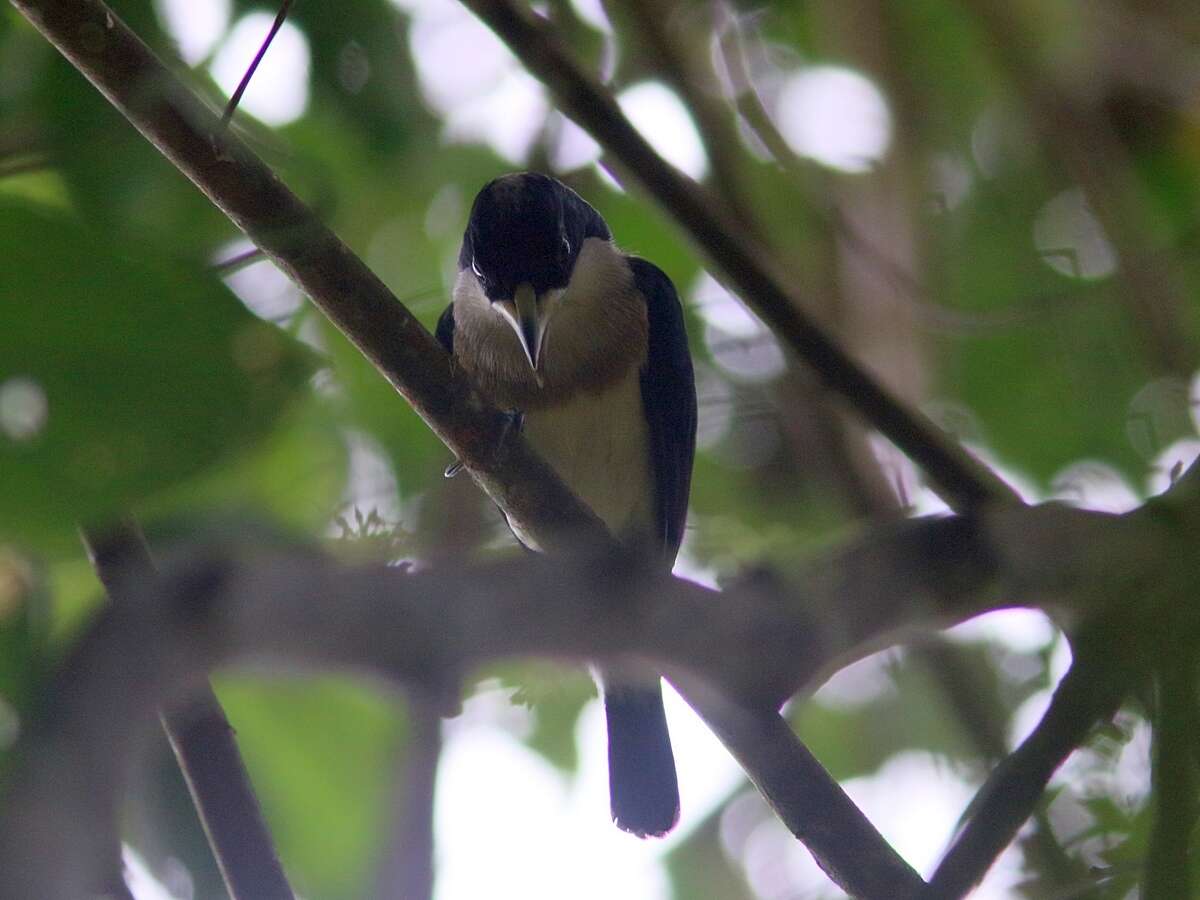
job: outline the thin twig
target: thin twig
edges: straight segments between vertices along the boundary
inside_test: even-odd
[[[1008,723],[1008,715],[1002,708],[993,683],[984,676],[984,672],[964,650],[938,638],[909,647],[918,661],[929,669],[982,759],[991,767],[1001,762],[1008,753],[1005,730]],[[1077,884],[1087,873],[1086,866],[1077,860],[1072,859],[1055,836],[1049,817],[1043,807],[1037,806],[1032,813],[1034,829],[1024,847],[1027,858],[1036,861],[1036,869],[1052,877],[1055,885],[1066,886]]]
[[[642,58],[674,89],[695,122],[711,166],[714,185],[739,221],[761,238],[756,216],[747,201],[743,183],[742,167],[746,161],[737,132],[724,104],[716,101],[705,91],[706,83],[714,81],[706,46],[686,45],[692,37],[687,23],[678,21],[678,15],[699,15],[699,8],[694,6],[677,6],[668,0],[644,0],[634,3],[606,4],[610,18],[618,22],[627,17],[635,27],[628,29],[627,39],[641,42],[648,51]]]
[[[14,160],[5,160],[0,163],[0,179],[12,177],[49,168],[52,164],[52,160],[49,154],[43,153],[35,153],[25,156],[19,157]]]
[[[764,104],[746,62],[743,30],[737,14],[727,3],[717,2],[713,6],[719,17],[717,28],[719,49],[736,108],[745,123],[779,165],[793,175],[803,179],[805,173],[801,161],[779,131]]]
[[[232,900],[292,900],[293,896],[236,743],[234,732],[207,680],[186,702],[163,710],[160,717]],[[104,530],[83,529],[82,538],[96,573],[113,603],[127,603],[131,579],[151,577],[156,567],[137,522],[128,519]]]
[[[220,123],[222,127],[227,126],[235,112],[245,91],[269,47],[286,19],[294,0],[283,0],[277,14],[269,31],[227,104],[221,117]]]
[[[228,274],[265,258],[265,254],[259,247],[254,247],[212,264],[213,271],[223,275]]]
[[[1127,639],[1119,629],[1098,627],[1076,643],[1076,658],[1052,697],[1049,707],[1031,735],[995,769],[976,797],[974,813],[934,873],[921,900],[957,900],[967,895],[980,881],[1032,812],[1053,773],[1085,739],[1097,721],[1112,717],[1130,687],[1130,670],[1115,663],[1114,643]]]
[[[435,786],[442,745],[440,707],[431,699],[414,690],[409,693],[408,738],[394,806],[396,815],[392,845],[378,871],[376,897],[380,900],[427,900],[432,897],[434,882],[434,814]]]
[[[676,683],[676,687],[739,762],[784,824],[807,848],[833,882],[854,897],[899,900],[917,896],[925,882],[886,841],[830,775],[795,736],[786,721],[774,711],[755,711],[736,706],[709,692]]]

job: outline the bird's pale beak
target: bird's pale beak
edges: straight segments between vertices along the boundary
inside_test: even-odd
[[[540,354],[545,332],[545,316],[531,285],[525,282],[517,288],[511,301],[504,300],[498,301],[494,304],[514,329],[529,363],[535,372],[539,371]]]

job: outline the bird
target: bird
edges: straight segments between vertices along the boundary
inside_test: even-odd
[[[488,181],[475,196],[462,241],[452,301],[438,321],[436,337],[489,401],[510,413],[528,442],[618,539],[669,572],[682,543],[695,453],[697,408],[694,374],[680,299],[669,277],[653,263],[619,250],[601,213],[557,178],[534,172],[517,172]],[[680,795],[658,672],[624,667],[595,670],[603,697],[607,730],[611,817],[620,829],[640,837],[662,837],[678,822]],[[516,539],[531,550],[541,550],[534,538],[509,521]]]

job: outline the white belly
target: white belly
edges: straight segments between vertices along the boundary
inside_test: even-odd
[[[654,533],[654,487],[651,469],[648,431],[643,410],[638,371],[634,366],[630,375],[598,394],[580,394],[566,404],[557,407],[526,413],[524,432],[531,445],[543,456],[565,482],[599,517],[613,534],[620,538],[632,539],[640,533]],[[523,543],[532,546],[521,534]]]

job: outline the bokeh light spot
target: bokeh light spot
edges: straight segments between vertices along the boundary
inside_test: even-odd
[[[358,42],[350,41],[341,48],[338,55],[337,71],[339,82],[346,91],[351,94],[359,94],[368,82],[370,77],[370,60],[365,50]]]
[[[932,193],[932,204],[936,212],[948,212],[958,207],[970,192],[973,176],[969,165],[960,157],[946,153],[934,155],[930,162],[930,178]]]
[[[1126,415],[1126,434],[1131,446],[1143,459],[1152,460],[1166,447],[1179,438],[1193,433],[1192,404],[1190,385],[1179,377],[1167,376],[1147,383],[1130,399]]]
[[[602,0],[571,0],[571,5],[578,16],[585,22],[604,34],[613,34],[613,28],[605,10]]]
[[[184,62],[193,66],[205,60],[229,27],[231,15],[231,0],[206,0],[200,3],[193,0],[155,0],[155,10],[166,31],[174,41]]]
[[[7,547],[0,546],[0,621],[22,609],[27,597],[34,588],[34,573],[32,565],[25,556]]]
[[[785,140],[794,151],[828,167],[850,173],[866,173],[884,156],[891,142],[892,130],[891,115],[883,95],[872,81],[858,72],[838,66],[817,66],[803,69],[791,76],[781,89],[776,108],[778,125]]]
[[[676,94],[663,84],[650,81],[635,85],[621,92],[618,98],[619,105],[634,126],[667,161],[694,179],[701,179],[707,171],[708,161],[701,139],[687,110]]]
[[[1037,215],[1033,229],[1034,244],[1044,262],[1057,271],[1070,277],[1085,279],[1100,279],[1113,273],[1117,263],[1115,253],[1080,189],[1072,188],[1059,194],[1044,205]]]
[[[773,334],[740,302],[709,274],[702,272],[692,291],[692,301],[705,322],[704,341],[716,365],[729,375],[747,382],[762,382],[771,380],[783,372],[786,363],[783,352]]]
[[[444,123],[444,138],[457,143],[484,142],[509,163],[522,164],[542,128],[549,108],[542,86],[519,66],[512,54],[487,27],[455,3],[438,0],[394,2],[413,17],[408,29],[408,40],[424,100]]]
[[[1053,497],[1078,507],[1102,512],[1123,513],[1134,509],[1142,503],[1138,494],[1115,467],[1098,460],[1082,460],[1071,464],[1053,477],[1051,483]]]
[[[303,297],[290,279],[269,259],[260,259],[226,274],[224,280],[227,285],[253,314],[266,321],[281,325],[286,324],[302,305]],[[214,261],[225,260],[237,257],[253,247],[246,242],[235,241],[222,248]]]
[[[302,116],[308,105],[310,72],[310,51],[307,38],[299,28],[285,21],[262,60],[240,102],[239,108],[271,126],[286,125]],[[252,12],[239,19],[219,49],[210,67],[210,74],[228,96],[232,95],[270,30],[275,16],[260,12]]]
[[[16,376],[0,383],[0,432],[13,441],[29,441],[36,437],[45,427],[48,417],[48,401],[42,386],[28,377]]]

